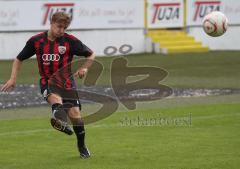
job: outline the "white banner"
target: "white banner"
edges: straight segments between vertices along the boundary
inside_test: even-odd
[[[183,0],[148,0],[147,11],[148,28],[166,28],[179,27],[183,27],[184,25],[184,11]]]
[[[109,1],[103,0],[79,1],[75,0],[71,1],[67,1],[0,1],[0,31],[11,31],[34,30],[44,30],[49,28],[49,19],[54,12],[59,11],[64,11],[69,14],[70,14],[73,19],[69,29],[88,29],[121,28],[144,28],[144,1],[134,0],[129,1],[127,0],[119,0]]]
[[[238,0],[187,0],[187,25],[190,26],[200,26],[205,15],[213,11],[220,11],[224,13],[227,17],[229,22],[229,24],[240,24],[240,1]]]

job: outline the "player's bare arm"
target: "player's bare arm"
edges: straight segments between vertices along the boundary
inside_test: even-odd
[[[21,61],[16,58],[13,63],[11,75],[9,80],[2,86],[1,91],[6,92],[10,91],[15,88],[16,84],[17,74],[19,72],[22,62],[23,61]]]
[[[87,59],[83,66],[78,69],[74,75],[76,78],[78,75],[79,78],[83,78],[86,74],[88,70],[89,66],[90,68],[95,58],[95,54],[94,53],[88,57],[87,58]]]

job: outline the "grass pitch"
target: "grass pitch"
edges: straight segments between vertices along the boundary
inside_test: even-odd
[[[137,110],[130,111],[121,106],[118,111],[108,118],[86,126],[87,134],[87,144],[92,154],[92,158],[85,160],[80,159],[76,147],[75,136],[68,136],[52,129],[49,122],[50,112],[50,107],[42,107],[0,110],[0,169],[43,169],[47,168],[56,169],[145,169],[238,169],[240,165],[240,136],[239,132],[240,124],[240,95],[235,95],[200,97],[196,98],[174,98],[151,102],[138,103]],[[240,74],[239,67],[240,61],[239,52],[211,52],[206,54],[160,55],[148,55],[150,54],[127,56],[130,66],[158,66],[167,70],[170,74],[163,82],[171,87],[184,88],[240,88]],[[35,60],[29,60],[24,63],[18,79],[18,83],[38,84],[37,66]],[[110,81],[110,67],[113,57],[107,58],[98,58],[105,68],[98,82],[99,85],[108,85]],[[10,75],[11,61],[1,61],[0,72],[0,83],[3,83]],[[94,105],[83,105],[83,112],[94,112]]]
[[[0,168],[9,169],[26,169],[24,168],[39,169],[49,168],[56,169],[62,168],[75,169],[122,169],[143,168],[154,169],[158,168],[165,169],[238,169],[240,165],[239,159],[240,153],[239,149],[240,137],[239,131],[240,125],[240,106],[239,102],[233,102],[234,97],[240,98],[240,94],[235,96],[217,96],[214,98],[209,97],[205,98],[206,102],[201,105],[195,104],[203,98],[184,99],[189,103],[184,105],[169,106],[175,101],[171,100],[165,100],[165,103],[158,102],[161,108],[151,106],[157,103],[150,103],[151,109],[147,103],[141,104],[141,107],[134,111],[120,111],[115,113],[106,119],[86,126],[87,134],[87,143],[92,153],[92,157],[86,160],[80,159],[76,147],[75,136],[68,136],[52,129],[50,125],[48,116],[49,108],[45,107],[37,108],[31,108],[16,110],[12,109],[8,110],[4,110],[1,114],[15,114],[16,118],[22,112],[22,116],[17,119],[10,117],[0,121]],[[230,100],[224,104],[222,103],[216,104],[212,103],[215,99],[219,100],[226,99]],[[23,117],[23,113],[27,113],[27,117]],[[157,122],[153,120],[156,120],[163,119]]]

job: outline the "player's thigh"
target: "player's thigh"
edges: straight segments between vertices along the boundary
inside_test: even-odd
[[[49,104],[53,104],[58,103],[62,104],[62,99],[59,95],[52,93],[47,97],[47,101]]]
[[[63,103],[64,107],[68,108],[68,112],[67,110],[69,118],[72,119],[81,118],[81,113],[80,115],[81,108],[81,104],[80,100],[76,99],[63,99]]]
[[[50,90],[48,85],[47,84],[43,85],[40,83],[40,87],[41,93],[42,94],[44,99],[49,103],[51,104],[58,103],[62,104],[62,99],[59,95],[54,93]]]
[[[81,118],[81,115],[79,107],[72,107],[68,109],[68,115],[71,120]]]

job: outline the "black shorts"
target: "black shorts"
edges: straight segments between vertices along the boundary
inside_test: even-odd
[[[48,96],[52,94],[56,94],[60,96],[62,99],[63,105],[67,107],[79,107],[81,111],[81,104],[80,100],[77,95],[77,91],[73,93],[75,94],[72,95],[74,95],[73,97],[69,97],[69,93],[68,96],[68,98],[66,98],[61,94],[60,94],[57,92],[53,91],[50,89],[48,84],[44,85],[43,86],[40,82],[40,86],[41,94],[42,94],[44,99],[47,101]]]

